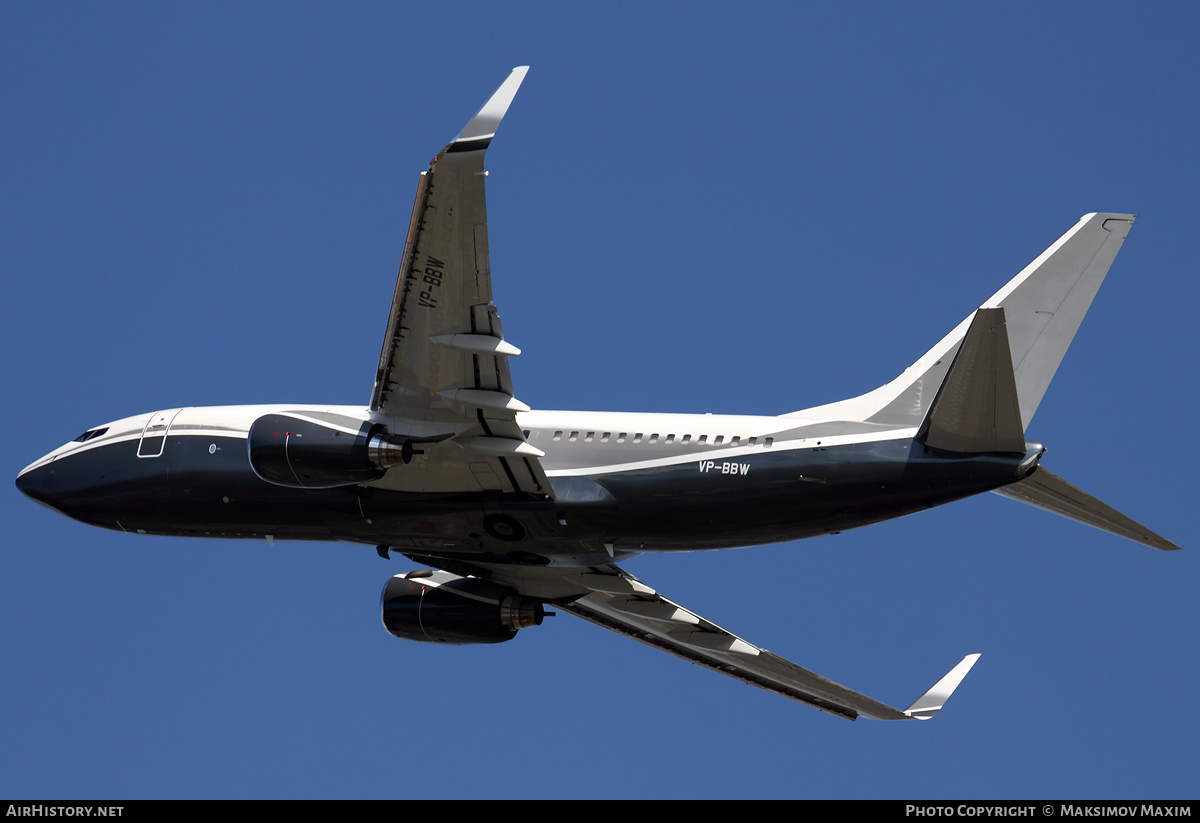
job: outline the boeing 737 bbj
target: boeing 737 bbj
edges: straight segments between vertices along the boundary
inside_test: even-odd
[[[430,567],[390,578],[382,591],[382,617],[387,630],[400,638],[445,643],[494,643],[542,622],[548,605],[737,679],[846,718],[927,719],[936,713],[979,656],[970,654],[906,709],[892,708],[771,654],[667,598],[615,564],[646,552],[729,548],[816,536],[894,518],[990,490],[1161,549],[1179,548],[1039,466],[1045,448],[1025,435],[1051,379],[1135,219],[1129,214],[1088,214],[893,381],[860,397],[772,417],[532,411],[515,397],[508,360],[521,352],[504,338],[492,296],[485,203],[484,154],[527,72],[519,67],[421,174],[370,402],[362,406],[251,406],[167,409],[94,427],[26,467],[15,482],[26,495],[84,523],[139,534],[358,542]]]

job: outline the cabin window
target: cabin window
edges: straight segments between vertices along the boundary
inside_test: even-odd
[[[657,433],[652,433],[649,439],[648,444],[656,444],[658,440],[659,434]]]
[[[767,437],[764,441],[764,448],[771,448],[773,441],[773,437]]]
[[[595,432],[587,432],[584,439],[585,442],[592,442],[595,436]]]
[[[670,444],[674,444],[675,435],[672,433],[667,435],[665,443]]]
[[[751,446],[756,445],[757,439],[757,437],[750,437],[747,444]]]
[[[697,441],[700,444],[706,444],[708,435],[700,435]]]
[[[714,445],[718,445],[722,444],[724,437],[723,435],[718,435],[714,440]]]
[[[611,433],[609,432],[604,432],[601,437],[600,442],[605,443],[609,442],[610,437]]]
[[[572,431],[568,439],[569,442],[576,442],[578,438],[579,432],[577,431]]]
[[[730,442],[730,446],[736,446],[740,444],[740,436],[733,436]]]
[[[636,444],[640,444],[643,434],[641,433],[635,433],[632,443]]]
[[[624,443],[628,434],[622,431],[618,436],[616,442],[619,443]]]
[[[553,442],[557,442],[561,440],[563,433],[561,430],[555,432],[552,438]]]
[[[682,439],[681,443],[685,444],[689,443],[691,439],[691,435],[689,434],[685,434]]]

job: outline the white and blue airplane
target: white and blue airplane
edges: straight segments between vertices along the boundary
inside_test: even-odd
[[[1039,466],[1045,447],[1025,437],[1030,421],[1132,224],[1132,214],[1089,213],[894,380],[860,397],[776,416],[534,411],[516,399],[507,361],[521,352],[504,338],[492,296],[485,203],[484,153],[526,75],[520,66],[421,175],[369,405],[365,406],[254,406],[178,408],[137,415],[90,429],[22,470],[15,483],[30,498],[85,523],[135,534],[354,542],[428,566],[388,580],[381,598],[383,623],[397,637],[440,643],[494,643],[508,640],[555,608],[729,676],[848,719],[928,719],[936,713],[980,656],[971,653],[905,710],[887,706],[766,651],[665,597],[616,564],[643,553],[739,547],[837,533],[991,490],[1165,551],[1178,547]]]

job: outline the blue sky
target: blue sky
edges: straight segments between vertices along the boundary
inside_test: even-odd
[[[536,408],[776,414],[855,395],[891,379],[1087,211],[1133,211],[1140,216],[1031,427],[1052,470],[1186,547],[1167,556],[992,495],[840,536],[728,552],[639,557],[625,566],[668,596],[761,645],[885,702],[905,706],[968,651],[984,655],[946,710],[929,724],[847,723],[697,668],[563,615],[498,647],[433,648],[392,639],[379,625],[378,594],[388,576],[412,567],[361,546],[140,538],[88,528],[35,505],[11,487],[0,499],[8,536],[0,560],[0,797],[1196,797],[1196,446],[1185,412],[1195,407],[1197,265],[1200,12],[1186,4],[748,4],[455,4],[452,9],[410,4],[5,4],[0,6],[1,261],[9,296],[0,305],[6,355],[3,458],[10,474],[91,425],[153,409],[241,402],[367,403],[418,173],[517,64],[533,67],[489,153],[489,224],[495,293],[507,337],[525,351],[511,367],[518,397]]]

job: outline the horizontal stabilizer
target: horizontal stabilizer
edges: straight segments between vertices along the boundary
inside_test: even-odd
[[[977,311],[916,439],[931,447],[959,453],[1025,452],[1026,448],[1003,307]]]
[[[1181,548],[1045,469],[1040,467],[1029,476],[1015,484],[994,491],[999,494],[1063,516],[1160,550],[1177,550]]]
[[[915,719],[924,720],[931,719],[944,705],[954,691],[970,671],[981,655],[976,653],[968,655],[932,687],[905,710],[904,714]]]

